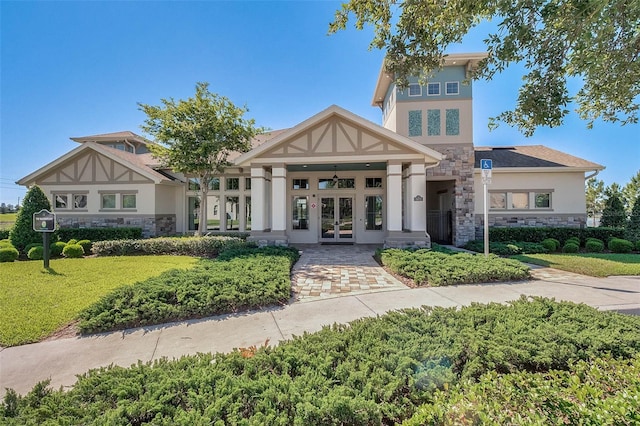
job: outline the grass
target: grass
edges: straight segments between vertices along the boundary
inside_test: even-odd
[[[135,256],[131,257],[106,257],[75,259],[51,259],[50,269],[44,269],[42,261],[17,262],[0,264],[0,345],[11,346],[38,341],[75,319],[78,313],[118,287],[147,279],[168,270],[178,268],[186,269],[196,264],[198,258],[179,256]]]
[[[513,258],[523,262],[550,267],[575,273],[597,277],[602,277],[620,275],[640,275],[640,255],[636,254],[593,254],[539,254],[521,255],[513,256]]]
[[[17,213],[3,213],[5,214],[0,214],[0,229],[10,229],[14,224],[16,220]]]

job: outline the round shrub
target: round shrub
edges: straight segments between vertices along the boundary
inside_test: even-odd
[[[3,240],[4,241],[0,241],[0,248],[15,248],[10,242],[6,242]]]
[[[13,247],[5,247],[7,246],[0,248],[0,262],[11,262],[15,261],[18,257],[19,253],[17,249]]]
[[[627,240],[616,238],[612,238],[608,245],[609,250],[615,253],[630,253],[633,249],[633,243]]]
[[[28,253],[31,249],[31,248],[39,246],[42,247],[42,243],[29,243],[25,248],[24,252],[28,254]]]
[[[64,248],[62,253],[64,257],[69,258],[79,258],[83,257],[84,253],[83,247],[78,244],[67,244]]]
[[[551,238],[544,239],[541,243],[544,248],[550,252],[554,252],[558,250],[560,246],[560,245],[559,241]]]
[[[604,242],[600,240],[596,239],[588,239],[585,244],[585,248],[587,252],[595,253],[599,253],[603,251],[604,249]]]
[[[83,247],[84,253],[87,254],[91,253],[92,246],[92,242],[89,240],[85,240],[87,239],[83,240],[79,240],[77,244]]]
[[[565,246],[567,243],[571,243],[577,245],[579,248],[580,244],[580,240],[579,238],[574,236],[575,237],[571,237],[565,241]]]
[[[562,251],[564,252],[562,253],[577,253],[579,250],[579,246],[576,244],[572,242],[567,242],[563,247]]]
[[[37,245],[30,248],[27,254],[27,257],[31,260],[42,260],[43,258],[43,254],[44,250],[42,245]]]
[[[636,242],[636,251],[640,251],[640,240]]]
[[[59,241],[55,242],[50,245],[50,253],[51,257],[58,257],[62,255],[64,249],[67,244],[63,242]]]
[[[71,239],[68,241],[67,242],[68,245],[74,244],[78,244],[78,240],[76,239]]]

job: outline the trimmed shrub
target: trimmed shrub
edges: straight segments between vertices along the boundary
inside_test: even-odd
[[[101,241],[127,239],[142,239],[142,229],[137,227],[123,227],[121,228],[60,228],[57,233],[62,241],[67,241],[73,239],[79,240]]]
[[[573,242],[567,242],[563,247],[562,251],[564,252],[562,253],[578,253],[579,249],[579,246]]]
[[[636,243],[636,251],[640,251],[640,241],[639,239]]]
[[[83,257],[84,253],[83,247],[77,244],[67,244],[64,248],[62,253],[64,257],[69,258],[79,258]]]
[[[59,242],[55,242],[50,245],[50,256],[53,257],[57,257],[61,256],[66,245],[67,244],[61,241],[57,241]]]
[[[510,256],[520,254],[526,254],[547,253],[548,251],[542,244],[526,242],[490,242],[489,252],[501,256]],[[483,240],[474,240],[468,242],[463,248],[480,253],[484,253],[484,244]]]
[[[548,238],[544,240],[541,243],[544,248],[550,252],[554,252],[556,251],[560,248],[560,244],[558,240],[552,238]]]
[[[4,240],[5,239],[9,239],[10,231],[10,229],[0,229],[0,239]]]
[[[254,245],[238,238],[226,237],[204,236],[206,237],[172,238],[157,238],[142,240],[126,240],[98,241],[93,243],[93,252],[99,256],[115,256],[142,254],[152,255],[159,254],[167,254],[197,256],[208,257],[214,257],[224,250]]]
[[[91,253],[92,247],[92,242],[89,240],[81,240],[76,243],[83,247],[84,253],[87,255]]]
[[[586,241],[585,246],[586,251],[592,253],[598,253],[603,251],[605,246],[603,241],[596,239],[591,238]]]
[[[78,240],[74,239],[71,239],[67,241],[67,245],[73,245],[78,243]]]
[[[0,249],[0,262],[11,262],[15,261],[18,257],[19,253],[17,249],[13,247],[6,246],[1,248]]]
[[[27,255],[28,259],[33,260],[42,260],[44,256],[43,251],[44,253],[43,245],[38,245],[40,246],[34,246],[29,249]]]
[[[565,241],[565,245],[569,243],[571,243],[577,245],[579,248],[581,244],[581,242],[580,238],[576,237],[571,237]]]
[[[583,241],[590,237],[599,239],[606,242],[611,237],[621,238],[625,237],[625,228],[592,227],[582,228],[556,227],[514,227],[508,228],[490,227],[490,241],[497,242],[519,241],[540,242],[548,238],[554,238],[560,241],[565,241],[572,237],[576,237]]]
[[[51,211],[51,206],[47,197],[38,185],[33,185],[27,192],[23,201],[23,205],[16,217],[16,221],[10,232],[10,239],[15,248],[22,252],[28,244],[42,242],[42,237],[41,233],[33,230],[33,214],[45,209]]]
[[[609,250],[615,253],[630,253],[633,249],[633,243],[627,240],[615,238],[609,242],[608,246]]]
[[[29,252],[31,248],[40,246],[41,247],[43,246],[42,242],[38,243],[33,243],[29,244],[25,247],[24,252],[27,253]]]

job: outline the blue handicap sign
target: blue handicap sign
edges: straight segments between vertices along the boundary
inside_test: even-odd
[[[490,159],[481,159],[481,169],[484,170],[491,170],[492,168],[492,160]]]

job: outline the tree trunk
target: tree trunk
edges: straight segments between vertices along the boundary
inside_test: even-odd
[[[201,236],[206,234],[208,225],[207,222],[207,202],[208,186],[208,182],[204,183],[204,179],[200,179],[200,209],[199,215],[200,215],[198,228],[195,233],[196,236]]]

